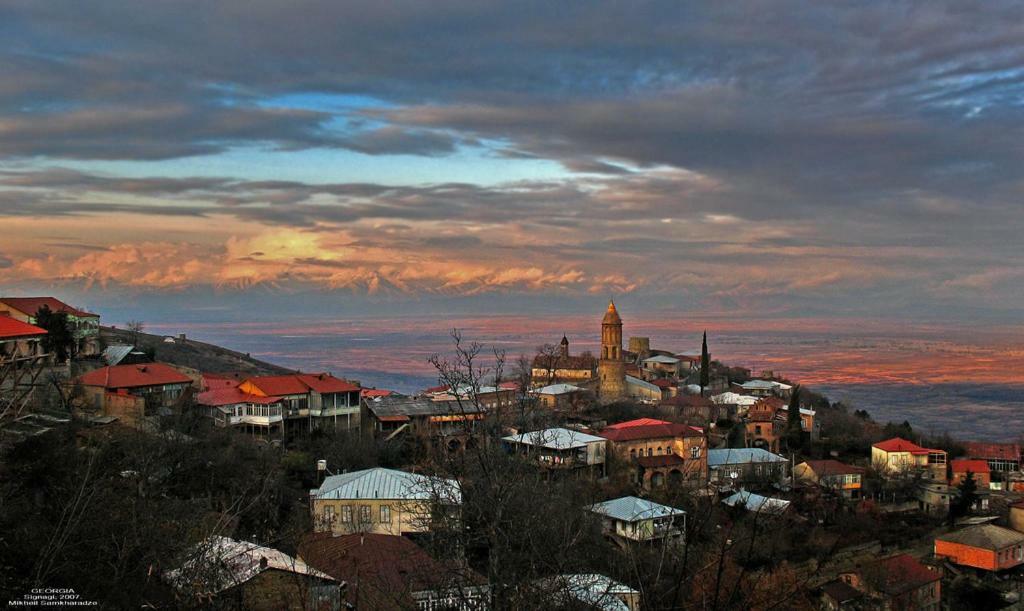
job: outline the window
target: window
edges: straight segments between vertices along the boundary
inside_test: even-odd
[[[391,516],[390,507],[387,505],[380,505],[380,522],[386,524],[391,524]]]
[[[371,522],[370,505],[361,505],[359,508],[359,518],[361,524],[367,524]]]
[[[334,507],[329,505],[324,507],[323,512],[323,519],[325,524],[329,525],[333,524],[335,515]]]
[[[352,507],[348,505],[343,505],[341,508],[341,522],[348,524],[352,522]]]
[[[651,448],[647,448],[647,456],[653,456],[653,449]]]
[[[700,457],[701,455],[701,449],[699,446],[695,446],[690,449],[690,454],[691,458],[695,459]]]
[[[636,458],[637,454],[637,452],[635,448],[631,448],[633,449],[630,449],[630,457],[632,458]]]

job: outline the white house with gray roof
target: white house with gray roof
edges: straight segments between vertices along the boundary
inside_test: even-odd
[[[708,460],[709,478],[712,484],[724,487],[737,487],[741,485],[755,485],[759,483],[766,483],[780,482],[788,476],[790,463],[787,458],[760,448],[727,448],[708,450]]]
[[[574,608],[575,604],[583,604],[586,608],[604,611],[638,611],[640,607],[640,592],[629,586],[601,574],[565,574],[540,580],[537,584],[545,591],[550,593],[551,601],[557,601],[559,605]]]
[[[573,384],[563,383],[559,383],[546,386],[529,391],[530,395],[536,398],[543,406],[553,409],[559,409],[570,407],[575,399],[587,391],[582,388]]]
[[[318,489],[309,492],[315,530],[347,534],[362,532],[398,535],[432,530],[432,515],[456,516],[463,500],[459,483],[455,480],[378,467],[349,473],[328,476]]]
[[[600,476],[604,476],[608,439],[571,429],[557,427],[502,437],[503,445],[512,452],[535,459],[545,468],[566,470],[583,469],[594,473]]]
[[[597,503],[586,508],[601,516],[603,521],[605,532],[610,535],[636,541],[646,541],[681,536],[685,530],[685,511],[634,496],[628,496]]]

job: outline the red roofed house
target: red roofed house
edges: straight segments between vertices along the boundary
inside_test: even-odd
[[[666,483],[673,484],[703,485],[707,480],[707,441],[702,433],[687,425],[649,418],[643,418],[607,426],[598,434],[609,440],[614,450],[623,458],[629,457],[638,467],[638,482],[645,487],[659,487]]]
[[[387,397],[396,393],[390,390],[385,389],[363,388],[360,394],[361,398],[374,399],[380,397]]]
[[[1024,533],[991,524],[980,524],[935,537],[934,552],[936,556],[946,558],[957,564],[990,571],[999,571],[1016,567],[1024,564]]]
[[[903,473],[917,469],[924,469],[935,472],[944,480],[947,461],[946,452],[940,449],[923,448],[912,442],[897,437],[877,443],[872,446],[872,463],[880,471],[890,474],[896,474]]]
[[[922,510],[929,511],[943,511],[949,506],[950,496],[947,474],[947,453],[942,449],[924,448],[910,441],[898,437],[876,443],[872,447],[872,463],[876,470],[890,478],[898,478],[918,474],[922,477],[918,490],[917,499]]]
[[[900,609],[912,609],[916,611],[938,611],[941,607],[941,585],[942,573],[940,569],[923,564],[908,554],[899,554],[867,565],[856,571],[840,574],[838,580],[865,594],[874,604],[855,607],[864,608],[893,610]]]
[[[145,418],[161,415],[163,411],[178,406],[193,383],[193,379],[171,366],[163,363],[150,363],[146,364],[110,366],[94,370],[78,378],[77,382],[84,388],[84,394],[91,407],[106,416],[117,416],[125,425],[136,426]]]
[[[950,486],[957,486],[966,478],[968,473],[973,473],[976,484],[979,491],[989,489],[991,480],[991,473],[988,462],[984,460],[970,459],[956,459],[951,462],[951,471]]]
[[[31,324],[36,324],[36,313],[45,306],[53,312],[66,314],[76,342],[76,352],[84,356],[96,355],[101,352],[99,340],[99,330],[100,316],[78,309],[52,297],[0,297],[0,316],[8,316],[17,320]]]
[[[203,376],[205,390],[197,395],[196,403],[206,408],[206,415],[213,419],[215,426],[222,427],[236,427],[257,436],[270,436],[274,433],[282,434],[284,425],[284,413],[283,399],[247,393],[239,388],[239,380]]]
[[[298,373],[282,375],[250,377],[239,384],[239,390],[250,395],[280,399],[284,408],[283,414],[285,422],[301,423],[310,430],[327,426],[349,430],[359,427],[360,388],[358,384],[337,378],[328,373],[309,374]]]
[[[43,329],[7,316],[0,316],[0,362],[13,358],[28,358],[40,356],[44,353],[41,343],[47,332]]]
[[[801,482],[816,485],[826,490],[833,491],[847,498],[854,499],[859,499],[861,494],[862,478],[864,472],[863,468],[848,465],[836,460],[829,459],[825,460],[809,460],[799,464],[794,469],[794,479]]]

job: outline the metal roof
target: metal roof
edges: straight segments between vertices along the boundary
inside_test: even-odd
[[[114,344],[104,349],[102,357],[108,365],[117,365],[135,349],[134,346]]]
[[[215,535],[194,547],[187,561],[180,567],[164,573],[164,578],[180,590],[200,589],[199,593],[216,593],[239,585],[270,569],[310,576],[327,581],[338,582],[335,578],[308,565],[301,560],[290,556],[279,550]]]
[[[379,417],[386,416],[425,416],[474,414],[483,411],[475,406],[471,401],[463,401],[461,405],[455,401],[434,401],[429,398],[421,397],[417,398],[397,397],[382,397],[379,401],[367,402],[367,408]]]
[[[637,594],[637,591],[630,587],[601,574],[568,574],[559,576],[556,580],[564,582],[566,591],[569,595],[586,604],[602,611],[629,611],[630,607],[618,596]]]
[[[652,392],[660,393],[661,389],[657,386],[634,376],[626,375],[625,378],[626,384],[640,387]]]
[[[713,467],[723,465],[728,465],[758,463],[772,463],[785,462],[788,460],[781,456],[760,448],[731,448],[727,449],[714,449],[708,450],[708,463],[709,467]]]
[[[747,390],[766,390],[775,389],[788,390],[792,388],[790,385],[775,381],[767,380],[750,380],[738,385]]]
[[[734,404],[744,406],[750,406],[758,401],[758,397],[750,395],[742,395],[732,392],[726,392],[710,397],[711,401],[717,404]]]
[[[742,505],[746,510],[757,513],[768,514],[776,514],[784,512],[790,506],[790,501],[763,496],[744,490],[742,490],[722,500],[723,503],[732,507]]]
[[[503,437],[505,441],[560,450],[586,447],[587,443],[598,442],[607,442],[605,438],[587,434],[579,431],[563,428],[551,428]]]
[[[591,511],[619,520],[630,522],[681,515],[685,515],[685,511],[633,496],[627,496],[594,504],[589,507]]]
[[[355,500],[360,499],[437,500],[448,503],[461,503],[461,490],[456,480],[411,473],[378,467],[354,472],[330,476],[325,479],[320,488],[311,492],[319,499]]]
[[[955,543],[982,549],[998,551],[1008,547],[1024,543],[1024,533],[991,524],[982,524],[938,536],[936,540]]]
[[[556,395],[568,394],[582,390],[580,387],[570,384],[562,383],[545,386],[534,390],[533,392],[537,394]]]
[[[675,364],[679,363],[680,359],[672,357],[661,355],[657,355],[644,359],[643,362],[651,362],[665,364]]]

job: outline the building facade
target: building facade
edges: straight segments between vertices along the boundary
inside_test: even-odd
[[[110,366],[94,370],[78,378],[89,407],[103,416],[115,416],[128,426],[139,426],[145,418],[163,415],[179,406],[190,391],[194,380],[177,369],[164,363],[147,363],[149,364]]]
[[[862,481],[864,469],[844,464],[836,460],[827,459],[825,460],[808,460],[795,466],[793,475],[795,480],[802,483],[817,486],[826,491],[851,499],[857,499],[861,498]]]
[[[599,435],[608,439],[617,455],[632,462],[637,468],[635,480],[646,488],[656,488],[666,485],[703,485],[707,480],[708,467],[707,458],[707,441],[703,433],[688,425],[648,418],[643,418],[611,425],[600,431]]]
[[[382,468],[371,469],[328,476],[317,490],[310,490],[310,504],[315,532],[330,532],[338,534],[371,533],[390,535],[430,532],[439,516],[445,518],[456,517],[461,503],[461,491],[457,481]]]
[[[101,353],[99,333],[100,316],[71,306],[53,297],[21,297],[17,298],[0,298],[0,316],[5,315],[20,321],[35,325],[37,321],[36,314],[44,307],[55,313],[62,313],[66,315],[69,327],[75,342],[75,353],[82,356],[93,356]]]
[[[991,524],[981,524],[936,537],[934,544],[934,552],[936,556],[948,559],[957,564],[988,571],[999,571],[1013,568],[1024,564],[1024,533]]]

